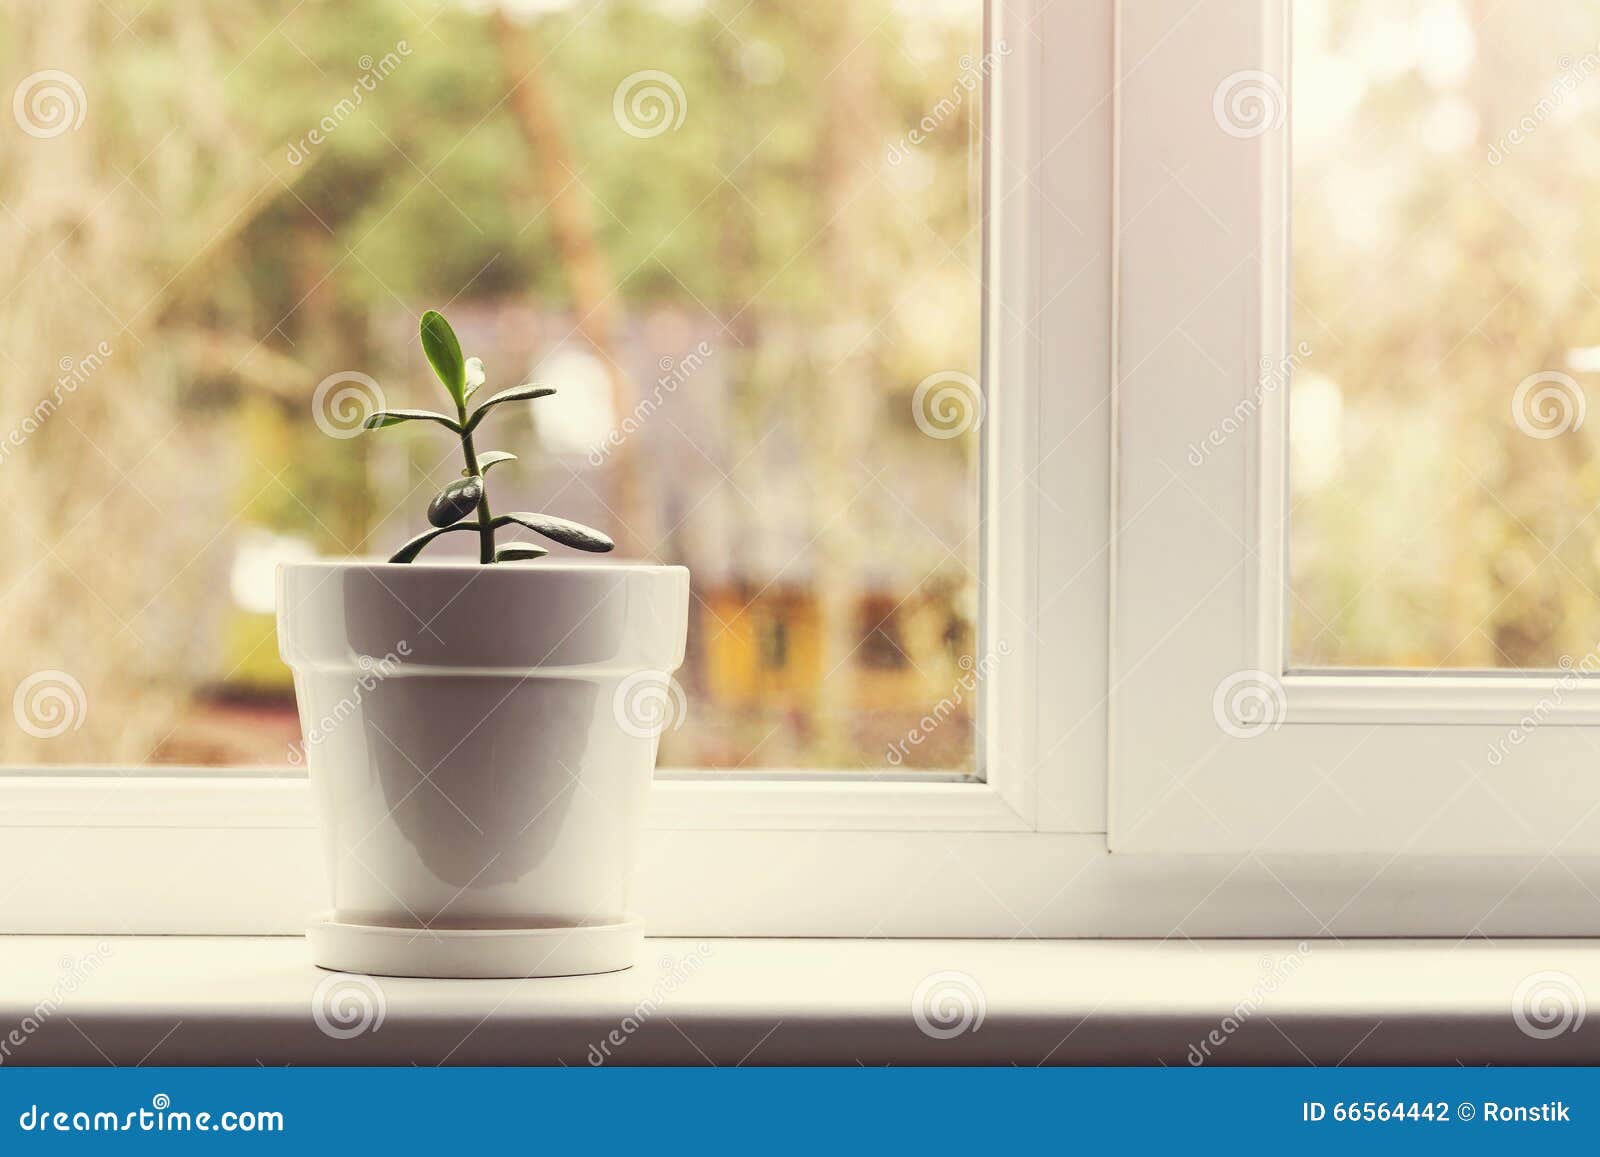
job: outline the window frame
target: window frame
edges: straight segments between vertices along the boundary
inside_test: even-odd
[[[1205,818],[1191,797],[1199,785],[1145,760],[1139,727],[1181,735],[1184,697],[1209,709],[1216,672],[1176,663],[1188,685],[1150,686],[1127,637],[1150,591],[1171,590],[1187,572],[1141,559],[1134,519],[1152,444],[1137,415],[1155,275],[1174,281],[1172,254],[1202,260],[1153,197],[1173,181],[1151,149],[1196,146],[1202,135],[1170,106],[1174,84],[1208,104],[1218,77],[1267,58],[1284,0],[993,0],[989,40],[1011,44],[996,72],[988,164],[987,295],[983,639],[1013,644],[986,684],[981,723],[984,783],[905,778],[667,777],[656,783],[641,853],[635,903],[653,935],[1010,937],[1489,936],[1586,934],[1600,917],[1600,859],[1568,846],[1346,852],[1265,840],[1210,847],[1169,823],[1159,840],[1126,839],[1130,807],[1155,798]],[[326,891],[305,781],[247,772],[145,773],[90,768],[0,779],[0,932],[298,934]],[[1469,681],[1424,688],[1436,701],[1404,703],[1357,678],[1336,687],[1336,712],[1354,711],[1363,727],[1388,726],[1396,712],[1439,712],[1438,721],[1482,718],[1474,701],[1504,690]],[[1265,453],[1263,423],[1226,480],[1230,516],[1260,521],[1246,481]],[[1215,648],[1243,664],[1262,662],[1242,584],[1230,593],[1232,635]],[[1260,294],[1235,302],[1220,331],[1267,332]],[[1295,683],[1290,718],[1300,737],[1330,724],[1303,722],[1321,688]],[[1306,768],[1268,760],[1235,773],[1282,779]],[[1191,185],[1214,173],[1172,166]],[[1236,397],[1248,374],[1224,382]],[[1186,398],[1155,395],[1169,409]]]
[[[1044,39],[1033,25],[1046,17],[1035,0],[1006,0],[989,5],[985,38],[992,65],[985,118],[983,363],[987,408],[981,429],[983,471],[979,653],[1005,642],[1005,654],[982,679],[977,731],[980,776],[881,774],[674,772],[657,777],[648,810],[645,861],[651,863],[650,844],[718,833],[742,863],[785,855],[810,859],[812,833],[871,832],[860,851],[807,880],[786,880],[773,904],[805,906],[864,873],[902,838],[941,833],[1035,833],[1040,801],[1069,799],[1062,759],[1042,768],[1034,753],[1038,647],[1039,486],[1034,478],[1041,438],[1039,373],[1041,334],[1050,331],[1038,277],[1039,211],[1051,167],[1068,177],[1069,155],[1040,166],[1039,62]],[[293,865],[306,859],[314,823],[305,779],[257,769],[8,768],[0,777],[1,874],[23,881],[33,878],[32,863],[17,849],[44,847],[52,859],[75,855],[91,867],[76,885],[58,877],[10,911],[0,900],[0,931],[293,931],[304,922],[289,899],[315,883]],[[669,857],[665,894],[694,902],[640,903],[647,920],[704,932],[730,927],[719,892],[748,892],[747,884],[718,871],[709,885],[702,871]],[[135,915],[117,915],[88,897],[89,881],[111,867],[110,852],[93,850],[94,841],[132,840],[144,849],[125,877],[105,879],[114,893],[134,889],[144,895]],[[243,864],[216,865],[204,887],[194,881],[195,860],[227,833],[247,833],[279,875]],[[217,880],[234,877],[233,911],[216,911]],[[954,930],[931,899],[916,918]],[[1105,286],[1090,280],[1065,299],[1106,297]],[[1079,513],[1087,524],[1104,518],[1092,500]],[[1106,344],[1105,332],[1079,329],[1091,344]],[[1100,596],[1092,581],[1083,590],[1092,601]]]
[[[1572,771],[1600,754],[1600,741],[1584,726],[1600,720],[1600,682],[1564,674],[1380,673],[1294,670],[1286,660],[1288,390],[1266,369],[1294,365],[1289,324],[1290,12],[1285,1],[1231,4],[1202,0],[1196,16],[1165,0],[1124,21],[1128,52],[1148,54],[1154,67],[1125,86],[1119,178],[1123,210],[1140,206],[1123,234],[1122,307],[1134,323],[1119,330],[1118,441],[1116,724],[1111,846],[1126,852],[1278,852],[1381,855],[1591,855],[1600,851],[1600,803]],[[1229,698],[1244,684],[1262,689],[1263,725],[1230,729]],[[1228,93],[1250,86],[1264,120],[1243,126],[1229,119]]]

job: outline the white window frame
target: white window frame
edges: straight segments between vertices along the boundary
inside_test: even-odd
[[[910,928],[956,928],[939,897],[900,901],[904,880],[878,876],[879,865],[907,841],[988,833],[1033,834],[1042,802],[1074,815],[1062,775],[1046,775],[1033,755],[1037,646],[1038,493],[1033,477],[1040,441],[1039,334],[1049,328],[1040,315],[1036,224],[1048,177],[1037,162],[1040,35],[1034,1],[995,3],[988,24],[991,68],[986,195],[999,210],[985,215],[985,420],[981,428],[984,459],[980,652],[1006,645],[981,683],[978,736],[981,780],[893,773],[886,763],[882,776],[680,771],[657,779],[648,813],[639,908],[658,931],[871,931],[873,925],[836,919],[828,904],[838,889],[877,889],[888,922],[910,918]],[[250,771],[41,768],[0,778],[0,877],[16,881],[8,898],[0,895],[0,931],[297,931],[320,867],[308,786],[303,778]],[[1086,298],[1105,302],[1109,277],[1103,274],[1064,296],[1057,309]],[[1103,540],[1103,481],[1079,513]],[[822,835],[846,843],[839,855],[821,856]],[[1084,588],[1098,610],[1104,598],[1091,572]],[[1090,339],[1104,348],[1108,331],[1098,327]],[[1108,246],[1100,246],[1101,270],[1109,269]],[[805,863],[803,872],[787,869],[784,858]],[[1070,175],[1066,154],[1053,167]],[[1100,47],[1110,47],[1106,19]]]
[[[979,733],[984,781],[676,776],[654,786],[635,903],[654,935],[1100,937],[1109,936],[1544,935],[1587,932],[1600,914],[1600,863],[1581,839],[1550,842],[1488,830],[1488,815],[1449,758],[1525,710],[1538,681],[1302,677],[1283,671],[1273,592],[1281,587],[1281,492],[1283,414],[1272,407],[1193,476],[1170,454],[1246,396],[1261,351],[1281,346],[1286,132],[1241,141],[1218,132],[1210,104],[1222,77],[1252,67],[1288,81],[1284,0],[993,0],[989,42],[1008,44],[993,77],[988,161],[983,643],[1009,646],[985,684]],[[303,779],[210,769],[157,776],[113,768],[0,776],[0,932],[297,933],[325,895],[321,853]],[[1284,680],[1288,722],[1252,741],[1219,736],[1210,709],[1219,678],[1252,667]],[[1570,822],[1579,776],[1562,777],[1531,760],[1519,771],[1558,796],[1552,809],[1519,798],[1536,830],[1558,810]],[[1449,802],[1437,821],[1409,839],[1381,811]],[[1375,742],[1388,762],[1375,769],[1327,755]],[[1356,794],[1375,812],[1355,826],[1324,800]],[[1587,733],[1565,725],[1537,730],[1585,745]],[[1572,718],[1600,711],[1590,696]]]
[[[1164,1],[1125,7],[1124,51],[1150,61],[1124,85],[1120,175],[1121,205],[1139,207],[1123,233],[1118,425],[1116,707],[1111,843],[1118,852],[1281,852],[1372,855],[1579,856],[1600,852],[1600,795],[1583,772],[1600,756],[1600,682],[1573,674],[1299,673],[1285,659],[1288,373],[1302,350],[1289,333],[1290,3],[1205,0],[1195,6]],[[1229,713],[1252,690],[1257,714]]]

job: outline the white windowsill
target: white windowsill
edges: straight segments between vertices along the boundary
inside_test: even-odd
[[[613,1063],[750,1064],[1187,1063],[1188,1051],[1242,1007],[1243,1023],[1212,1055],[1212,1063],[1592,1063],[1600,1059],[1600,1028],[1535,1039],[1521,1032],[1511,1016],[1512,996],[1531,973],[1555,970],[1600,995],[1600,944],[1581,941],[1313,941],[1302,956],[1293,942],[648,940],[639,968],[606,976],[519,981],[379,980],[385,1011],[380,1028],[347,1040],[326,1036],[311,1017],[313,996],[330,974],[311,967],[299,938],[87,937],[0,937],[0,1063],[69,1064],[589,1063],[590,1051],[646,1002],[638,1027],[611,1051]],[[986,1008],[981,1027],[947,1039],[925,1036],[912,1017],[913,994],[931,973],[963,972],[981,987]],[[110,951],[19,1046],[3,1042],[98,943]],[[681,983],[667,991],[667,969],[676,964]],[[1285,976],[1273,992],[1262,987],[1276,972]]]

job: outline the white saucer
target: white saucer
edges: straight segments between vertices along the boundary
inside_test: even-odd
[[[416,929],[342,923],[325,916],[313,919],[306,933],[314,964],[329,970],[383,976],[442,978],[509,978],[548,977],[613,972],[631,967],[643,940],[643,924],[635,917],[613,924],[527,929]]]

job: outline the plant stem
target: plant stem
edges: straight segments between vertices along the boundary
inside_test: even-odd
[[[484,477],[483,490],[477,508],[480,548],[480,564],[492,564],[495,557],[495,537],[487,490],[487,481]],[[462,443],[466,465],[469,475],[482,477],[477,461],[472,434],[463,434]],[[466,416],[463,408],[460,415],[464,423]]]

